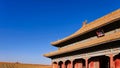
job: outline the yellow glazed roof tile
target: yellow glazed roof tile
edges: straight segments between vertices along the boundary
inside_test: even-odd
[[[69,46],[65,48],[62,48],[56,51],[51,52],[43,55],[47,57],[48,57],[57,55],[65,53],[74,51],[85,48],[94,46],[108,42],[115,41],[116,40],[120,40],[120,32],[116,32],[116,33],[109,35],[104,36],[96,39],[91,40],[87,42],[79,44],[79,43],[73,46]]]
[[[117,10],[111,13],[96,20],[88,24],[87,24],[80,29],[76,32],[73,34],[61,40],[56,41],[51,43],[53,45],[57,45],[68,40],[73,38],[77,36],[79,36],[83,34],[93,30],[99,28],[103,26],[111,23],[115,21],[120,20],[120,9]],[[68,46],[64,48],[59,48],[61,49],[45,54],[44,55],[44,56],[49,57],[65,53],[75,51],[76,50],[85,48],[95,46],[99,44],[100,44],[112,41],[117,40],[119,39],[120,41],[120,32],[115,32],[117,33],[114,33],[110,35],[106,35],[102,37],[88,41],[80,44],[76,44],[72,46]]]
[[[79,36],[83,34],[98,28],[113,22],[114,21],[118,19],[120,19],[120,9],[117,10],[113,12],[98,19],[88,24],[87,24],[78,30],[78,31],[71,35],[65,38],[51,43],[51,44],[56,46],[61,43],[73,38],[77,36]]]

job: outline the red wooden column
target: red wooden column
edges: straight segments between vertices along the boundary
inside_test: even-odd
[[[57,63],[53,63],[52,66],[52,68],[58,68],[58,64]]]
[[[71,67],[69,68],[73,68],[73,61],[71,61]]]
[[[58,62],[56,65],[56,68],[58,68],[59,64],[58,66]]]
[[[111,54],[109,55],[110,59],[110,68],[115,68],[113,58],[113,54]]]
[[[78,68],[83,68],[83,62],[81,61],[82,62],[78,62],[78,65],[77,63]]]
[[[74,66],[74,68],[77,68],[77,65],[75,61]]]
[[[68,63],[68,67],[66,68],[73,68],[71,67],[71,63],[72,62]]]
[[[120,52],[118,55],[117,53],[114,57],[115,60],[114,61],[115,68],[120,68]]]
[[[88,68],[88,58],[85,59],[85,64],[86,68]]]
[[[62,67],[63,68],[65,68],[65,62],[63,62]]]

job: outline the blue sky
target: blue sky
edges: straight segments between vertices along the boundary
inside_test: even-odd
[[[88,23],[94,20],[111,12],[119,8],[120,8],[120,1],[118,0],[0,0],[0,61],[3,62],[20,62],[25,63],[44,64],[50,64],[51,60],[47,58],[43,57],[43,54],[52,51],[56,50],[57,48],[50,45],[50,42],[57,41],[55,40],[61,39],[67,36],[68,36],[76,31],[80,28],[82,23],[84,20],[88,20]]]

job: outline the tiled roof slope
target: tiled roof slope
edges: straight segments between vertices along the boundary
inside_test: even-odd
[[[88,32],[103,26],[108,24],[111,23],[113,23],[111,22],[120,18],[120,9],[117,10],[111,13],[96,20],[88,24],[87,24],[78,30],[78,31],[71,35],[65,38],[51,43],[51,44],[56,46],[61,43],[73,38],[81,35]]]
[[[75,37],[83,34],[93,30],[99,28],[103,26],[111,23],[115,21],[120,20],[120,9],[117,10],[111,13],[96,20],[88,24],[87,24],[84,26],[79,30],[73,34],[63,39],[52,43],[52,45],[56,45],[63,42]],[[79,43],[72,46],[70,46],[64,47],[52,52],[45,54],[44,55],[44,56],[49,57],[65,53],[75,51],[81,49],[90,47],[94,46],[108,42],[114,41],[119,39],[120,41],[120,32],[118,32],[108,35],[106,35],[102,37],[96,39],[90,40],[86,42],[79,44]]]

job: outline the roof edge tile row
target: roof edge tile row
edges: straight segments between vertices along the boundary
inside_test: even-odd
[[[94,21],[89,23],[90,24],[87,24],[78,30],[78,31],[71,35],[65,38],[51,43],[51,45],[57,46],[59,44],[71,39],[86,33],[93,30],[108,24],[118,19],[120,19],[120,9],[119,9],[115,11],[100,18]]]
[[[104,36],[99,38],[88,41],[80,44],[77,44],[73,46],[69,46],[65,48],[60,48],[62,49],[58,50],[45,54],[44,55],[45,57],[49,57],[57,55],[66,53],[78,50],[85,48],[86,48],[98,45],[109,42],[117,40],[120,40],[120,32],[116,32],[116,33],[109,35]]]

